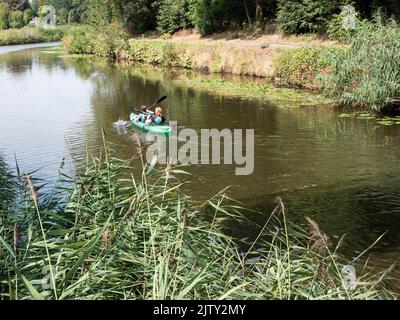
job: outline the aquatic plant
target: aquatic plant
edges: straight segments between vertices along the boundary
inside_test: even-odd
[[[328,55],[330,72],[324,75],[321,82],[325,94],[331,97],[338,97],[341,104],[362,107],[367,107],[375,111],[389,111],[398,108],[400,85],[400,35],[398,25],[393,21],[385,22],[378,15],[374,22],[363,21],[358,23],[357,28],[349,39],[349,47],[345,50]]]
[[[23,175],[19,179],[25,183],[20,186],[23,197],[18,200],[13,211],[6,208],[0,209],[0,299],[384,299],[395,298],[394,294],[382,286],[384,276],[373,278],[369,274],[360,276],[354,288],[348,286],[342,274],[344,262],[315,222],[308,220],[311,234],[287,220],[284,204],[279,200],[275,211],[267,215],[265,225],[258,226],[259,234],[251,241],[239,240],[228,231],[228,226],[238,224],[254,224],[245,216],[258,213],[243,209],[223,192],[204,202],[195,202],[180,191],[181,182],[175,177],[182,173],[178,168],[156,168],[145,165],[138,159],[134,161],[144,165],[142,176],[135,177],[130,173],[132,162],[114,158],[108,146],[99,158],[89,157],[86,171],[74,179],[64,176],[63,198],[52,202],[39,192],[31,175]]]

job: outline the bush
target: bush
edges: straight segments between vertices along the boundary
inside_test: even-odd
[[[23,21],[24,25],[28,25],[29,24],[33,17],[33,11],[30,9],[26,9],[23,13]]]
[[[283,52],[282,52],[274,62],[275,70],[275,76],[278,84],[288,86],[292,86],[305,88],[315,90],[320,88],[320,84],[318,81],[318,75],[325,72],[328,66],[327,51],[331,51],[336,49],[316,48],[302,48]]]
[[[64,8],[62,8],[57,11],[57,24],[62,25],[68,24],[68,19],[69,11],[66,9]]]
[[[119,58],[124,56],[124,52],[128,49],[128,35],[119,24],[114,23],[104,27],[95,39],[94,48],[94,53],[98,56],[102,57],[106,57],[113,60],[117,60]]]
[[[129,45],[128,42],[128,35],[119,24],[111,24],[100,29],[94,28],[95,27],[86,26],[75,28],[64,38],[64,46],[67,50],[69,52],[73,54],[94,54],[101,57],[106,57],[110,59],[115,60],[121,57],[124,57]]]
[[[331,72],[322,78],[322,82],[325,93],[329,96],[339,97],[341,103],[345,105],[367,106],[376,111],[381,111],[389,107],[394,107],[398,109],[400,93],[400,33],[397,24],[393,21],[385,23],[378,17],[374,22],[370,22],[364,21],[359,23],[355,33],[349,40],[350,47],[330,56],[329,65]]]
[[[0,3],[0,30],[4,30],[9,28],[10,11],[8,7],[5,3]]]
[[[328,22],[339,6],[335,1],[327,0],[279,0],[278,7],[277,20],[285,34],[289,34],[316,33],[324,31]]]
[[[83,28],[77,28],[72,31],[64,40],[64,46],[69,53],[76,54],[93,54],[94,52],[93,37],[94,33],[91,28],[87,27]]]
[[[23,12],[19,11],[12,11],[10,15],[10,24],[11,28],[22,28],[24,25]]]

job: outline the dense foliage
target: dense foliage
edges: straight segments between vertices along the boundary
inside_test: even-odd
[[[10,10],[9,7],[4,3],[0,3],[0,30],[8,29],[9,25]]]
[[[29,1],[27,0],[1,0],[0,2],[5,3],[11,10],[18,11],[23,11],[26,9],[30,7]]]
[[[114,23],[104,26],[101,31],[98,28],[85,26],[80,26],[73,29],[68,34],[63,41],[64,48],[70,53],[75,54],[93,54],[100,57],[104,57],[112,60],[116,60],[122,57],[128,46],[128,34],[123,30],[119,24]]]
[[[313,0],[280,0],[278,4],[278,12],[277,19],[283,31],[287,34],[317,32],[322,31],[326,26],[332,15],[338,7],[336,2],[329,0],[321,0],[317,1]]]
[[[130,32],[136,34],[157,30],[164,34],[171,34],[182,29],[194,27],[203,35],[230,29],[240,29],[255,26],[260,29],[267,25],[277,23],[286,34],[296,34],[312,32],[328,32],[332,38],[342,38],[342,33],[339,14],[343,5],[350,4],[354,5],[361,18],[371,19],[378,10],[388,17],[400,18],[400,3],[395,0],[354,1],[350,0],[331,1],[327,0],[35,0],[30,3],[26,0],[0,0],[0,30],[20,25],[19,13],[9,13],[15,11],[22,12],[28,9],[35,15],[39,15],[41,6],[46,5],[55,6],[58,24],[67,24],[76,23],[98,25],[105,25],[112,22],[117,22],[121,24]],[[22,24],[27,24],[30,13],[26,13]],[[14,21],[9,21],[12,15]]]
[[[400,38],[399,27],[394,21],[388,22],[383,22],[379,17],[373,22],[363,21],[356,30],[354,35],[349,38],[350,46],[346,49],[330,56],[330,72],[323,79],[323,87],[326,93],[331,96],[338,97],[343,104],[347,104],[363,106],[368,106],[377,111],[392,107],[398,109],[400,101]]]
[[[328,49],[321,48],[315,47],[317,48],[303,48],[285,51],[278,56],[275,61],[275,75],[277,84],[287,86],[291,86],[305,88],[315,90],[321,88],[317,78],[328,66],[328,62],[327,55]],[[330,47],[329,51],[333,51],[334,49]]]
[[[31,6],[27,0],[0,0],[0,30],[4,30],[10,28],[20,28],[29,24],[33,16],[33,12]]]
[[[385,288],[384,276],[374,278],[367,274],[360,274],[354,288],[350,287],[343,276],[342,270],[347,261],[341,257],[315,222],[308,218],[309,235],[305,229],[288,222],[282,202],[266,219],[264,225],[257,225],[243,214],[258,214],[227,203],[226,195],[220,194],[205,202],[195,202],[180,191],[180,184],[176,177],[181,171],[169,167],[156,169],[145,166],[141,180],[126,174],[132,170],[130,163],[113,157],[112,153],[106,152],[103,159],[94,159],[85,172],[74,179],[64,176],[62,192],[55,192],[57,199],[38,191],[37,182],[30,174],[11,178],[0,161],[0,180],[7,188],[4,192],[0,190],[0,235],[0,300],[52,299],[57,300],[85,299],[102,300],[146,300],[183,299],[200,300],[235,299],[239,300],[274,299],[395,299],[395,294]],[[254,240],[240,240],[227,234],[226,225],[234,224],[259,229],[259,236]],[[14,197],[13,190],[19,193],[21,197]]]

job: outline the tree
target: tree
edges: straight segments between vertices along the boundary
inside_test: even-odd
[[[84,22],[91,25],[100,26],[104,27],[112,22],[115,18],[113,14],[113,9],[111,5],[106,1],[92,0],[88,0],[88,6],[84,16],[85,21]]]
[[[65,8],[61,8],[56,11],[57,15],[57,24],[62,24],[60,25],[67,24],[68,24],[68,17],[69,11]]]
[[[330,0],[278,0],[278,10],[277,19],[284,33],[289,34],[314,33],[323,31],[333,14],[338,10],[340,5],[338,2],[334,2]]]
[[[9,22],[10,10],[8,6],[4,3],[0,3],[0,30],[8,29],[9,27]]]
[[[155,4],[158,13],[157,18],[157,29],[161,32],[165,34],[171,34],[179,30],[194,26],[195,6],[197,4],[197,0],[158,0]]]
[[[133,33],[141,33],[148,30],[154,30],[156,27],[156,18],[157,14],[156,10],[154,6],[154,0],[109,0],[108,2],[111,4],[113,12],[113,16]]]
[[[201,34],[209,34],[213,32],[225,30],[229,28],[241,28],[243,24],[248,18],[247,11],[248,6],[246,0],[202,0],[197,2],[197,6],[196,15],[194,21],[196,27]],[[252,0],[251,3],[255,13],[255,2]]]
[[[33,11],[33,14],[36,16],[38,12],[38,0],[32,0],[30,3],[31,7]]]
[[[261,27],[261,26],[263,22],[263,12],[262,8],[263,2],[262,0],[256,0],[256,21],[257,27]]]
[[[4,3],[13,11],[23,11],[28,8],[30,7],[28,0],[2,0],[0,1]]]
[[[24,26],[23,13],[22,11],[12,11],[10,15],[10,27],[13,28],[21,28]]]
[[[32,9],[29,8],[27,9],[23,12],[23,21],[24,25],[28,25],[32,19],[33,17],[33,13]]]

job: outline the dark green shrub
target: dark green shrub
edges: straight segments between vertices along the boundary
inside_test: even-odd
[[[343,18],[340,14],[336,14],[334,15],[333,15],[331,20],[328,25],[327,30],[327,34],[330,40],[344,40],[348,37],[349,32],[343,28]]]
[[[8,28],[9,28],[9,21],[10,11],[8,7],[5,3],[0,3],[0,30],[4,30]]]
[[[184,29],[189,27],[193,27],[193,23],[194,11],[196,7],[197,0],[160,0],[158,4],[157,29],[164,34],[172,34],[180,29]]]
[[[10,15],[10,27],[13,28],[22,28],[24,25],[23,12],[19,11],[12,11]]]
[[[120,23],[132,33],[135,34],[139,34],[149,30],[156,30],[156,19],[157,13],[155,9],[156,5],[156,1],[152,0],[108,0],[107,2],[111,6],[113,21],[117,21]]]
[[[90,5],[87,10],[85,14],[85,22],[90,25],[97,26],[105,26],[112,22],[113,18],[112,9],[108,3],[103,1],[94,0],[90,0]]]
[[[277,19],[284,33],[287,34],[318,33],[325,29],[328,22],[339,6],[338,2],[327,0],[279,0],[278,5],[278,10]]]
[[[196,28],[201,34],[205,35],[226,30],[231,27],[236,26],[241,26],[246,19],[245,4],[242,0],[203,0],[197,2],[193,21]]]

